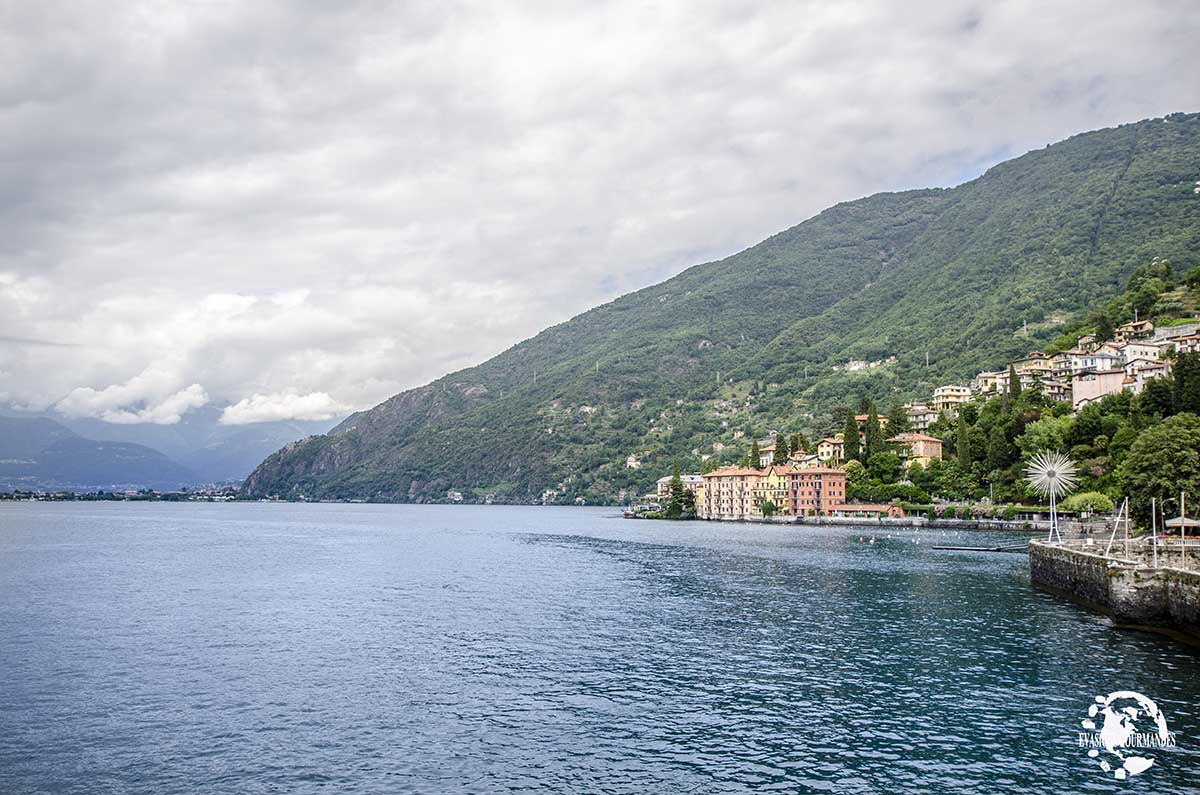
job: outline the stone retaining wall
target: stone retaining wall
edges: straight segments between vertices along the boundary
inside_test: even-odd
[[[1091,552],[1051,545],[1036,540],[1029,547],[1031,580],[1036,585],[1066,594],[1090,607],[1123,623],[1170,627],[1200,640],[1200,571],[1165,568],[1156,569]]]

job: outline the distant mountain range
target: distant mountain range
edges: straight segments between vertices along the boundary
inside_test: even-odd
[[[156,450],[137,444],[85,439],[51,419],[0,417],[0,490],[106,490],[136,488],[173,489],[196,482],[196,475]]]
[[[532,500],[551,489],[551,498],[602,500],[644,492],[676,462],[686,471],[699,470],[702,455],[737,461],[751,438],[773,429],[821,434],[835,430],[834,414],[867,396],[885,406],[906,398],[926,397],[940,383],[960,383],[1049,342],[1091,305],[1119,292],[1135,266],[1163,256],[1181,273],[1200,259],[1200,114],[1176,114],[1077,136],[995,166],[981,177],[954,188],[888,193],[843,203],[738,254],[688,269],[674,278],[607,303],[519,344],[488,361],[405,392],[349,418],[326,435],[289,444],[261,464],[245,482],[246,494],[407,501],[442,500],[451,488],[469,499]]]
[[[189,412],[175,425],[136,424],[120,425],[93,419],[73,419],[50,415],[0,415],[0,489],[49,489],[90,490],[120,488],[146,488],[167,489],[213,483],[240,482],[267,454],[292,441],[329,430],[336,422],[271,422],[237,426],[219,424],[220,409],[207,407]]]

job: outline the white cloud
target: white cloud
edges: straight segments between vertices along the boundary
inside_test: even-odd
[[[208,401],[208,395],[199,384],[193,384],[183,389],[159,398],[150,397],[144,394],[140,376],[124,384],[111,386],[102,390],[97,390],[87,387],[77,388],[56,404],[55,408],[67,417],[94,417],[111,423],[122,424],[148,423],[162,425],[177,424],[188,410],[206,405]]]
[[[350,408],[339,403],[326,393],[317,392],[301,395],[294,392],[288,392],[268,395],[256,394],[224,409],[219,422],[226,425],[238,425],[269,421],[292,420],[326,420],[349,413]]]
[[[840,201],[883,190],[961,182],[995,162],[1082,130],[1200,107],[1194,61],[1200,6],[1190,2],[1002,2],[967,9],[958,3],[777,3],[748,9],[744,3],[368,4],[85,4],[53,1],[0,5],[0,229],[0,391],[12,405],[60,407],[122,422],[145,415],[170,422],[180,401],[239,405],[255,396],[323,394],[355,410],[453,369],[472,364],[580,311],[702,261],[733,253]]]

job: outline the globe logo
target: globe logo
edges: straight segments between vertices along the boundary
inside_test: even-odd
[[[1078,745],[1087,749],[1087,756],[1098,761],[1101,769],[1120,780],[1142,773],[1154,765],[1154,759],[1146,750],[1176,747],[1175,736],[1168,730],[1165,718],[1153,700],[1135,691],[1117,691],[1104,696],[1096,696],[1080,726],[1087,731],[1079,732]]]

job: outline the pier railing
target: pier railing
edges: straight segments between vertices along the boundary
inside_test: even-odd
[[[1104,556],[1118,563],[1143,567],[1174,568],[1200,572],[1200,538],[1158,535],[1156,539],[1151,536],[1132,536],[1126,539],[1120,530],[1114,537],[1111,528],[1100,527],[1098,532],[1063,533],[1063,540],[1054,542],[1053,546]]]

